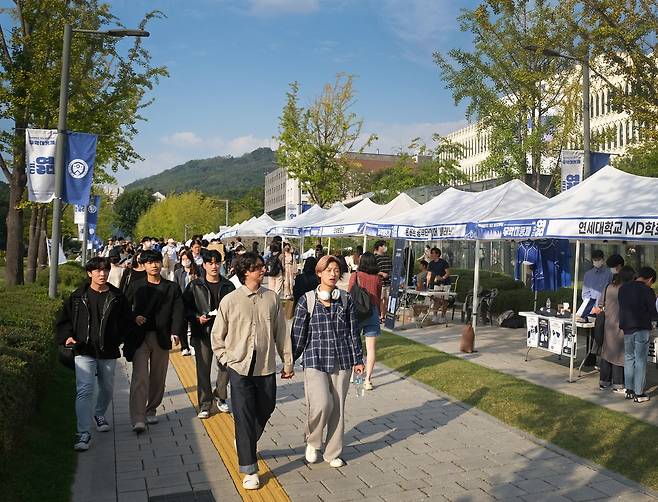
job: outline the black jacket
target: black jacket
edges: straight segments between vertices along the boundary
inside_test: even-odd
[[[293,293],[294,301],[296,304],[299,300],[306,292],[314,290],[319,284],[319,279],[317,275],[313,274],[314,275],[299,274],[295,279],[293,287]]]
[[[65,302],[56,322],[56,342],[62,346],[70,336],[77,342],[75,351],[76,355],[94,355],[101,359],[115,359],[120,357],[119,347],[124,341],[124,336],[134,324],[134,317],[127,299],[119,289],[109,284],[109,293],[103,307],[103,314],[100,320],[98,346],[95,351],[89,347],[91,340],[90,326],[91,322],[88,295],[89,284],[84,284],[70,295]]]
[[[170,350],[172,346],[171,341],[171,335],[182,337],[186,332],[186,327],[182,297],[179,286],[175,283],[162,278],[157,286],[149,285],[146,278],[132,282],[127,290],[126,295],[131,306],[134,316],[142,316],[153,319],[159,346],[165,350]],[[134,326],[126,340],[124,347],[124,356],[130,361],[135,352],[143,342],[146,334],[145,326]]]
[[[626,334],[631,334],[638,331],[652,329],[652,319],[656,318],[656,296],[653,290],[645,284],[639,281],[632,281],[621,285],[618,295],[619,309],[619,328]]]
[[[195,279],[189,283],[183,294],[183,298],[185,309],[185,315],[190,324],[192,337],[200,337],[209,336],[214,322],[214,319],[202,326],[198,321],[198,317],[218,308],[218,304],[213,304],[212,300],[212,296],[205,279]],[[218,299],[219,302],[227,294],[235,290],[233,283],[220,275],[220,285]]]

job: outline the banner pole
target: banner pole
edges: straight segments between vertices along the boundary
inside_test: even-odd
[[[476,334],[477,325],[478,305],[479,275],[480,266],[479,247],[480,241],[476,238],[475,245],[475,254],[474,277],[473,295],[472,312],[472,317],[471,321],[474,333]]]
[[[580,241],[576,239],[575,267],[574,265],[573,291],[572,320],[572,335],[570,359],[569,378],[568,382],[573,383],[574,362],[576,357],[577,335],[576,316],[577,308],[579,267],[580,257]]]
[[[83,221],[83,236],[81,252],[81,263],[83,267],[85,266],[87,259],[88,234],[89,230],[88,221],[88,210],[89,206],[88,203],[85,207]]]

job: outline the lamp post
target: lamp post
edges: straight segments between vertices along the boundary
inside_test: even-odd
[[[224,202],[225,204],[225,224],[228,228],[229,224],[229,200],[227,199],[218,199],[218,202]]]
[[[102,31],[79,29],[75,29],[67,23],[64,27],[59,103],[58,132],[56,143],[55,166],[55,197],[53,201],[53,212],[52,233],[49,278],[49,297],[55,298],[57,291],[57,287],[59,256],[59,245],[61,238],[61,231],[62,193],[64,178],[64,167],[69,83],[70,71],[71,43],[73,32],[103,36],[120,37],[128,36],[143,37],[149,37],[149,32],[142,30],[120,29],[113,29]],[[83,249],[83,255],[87,251]]]

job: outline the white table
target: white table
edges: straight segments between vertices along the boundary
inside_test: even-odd
[[[403,294],[408,298],[412,297],[416,299],[420,297],[427,298],[440,298],[447,299],[454,298],[458,295],[456,291],[451,291],[448,289],[437,290],[431,289],[423,290],[419,290],[412,288],[406,288]],[[414,321],[417,327],[421,327],[430,313],[430,309],[428,305],[428,310],[417,320],[414,316]]]

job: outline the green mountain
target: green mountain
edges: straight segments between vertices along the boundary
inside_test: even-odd
[[[263,187],[265,175],[271,172],[277,168],[274,152],[269,148],[260,148],[240,157],[217,157],[206,159],[191,160],[155,175],[140,179],[126,186],[125,190],[131,190],[145,188],[160,192],[166,195],[174,192],[178,193],[195,190],[211,195],[234,199],[241,197],[254,188]]]

